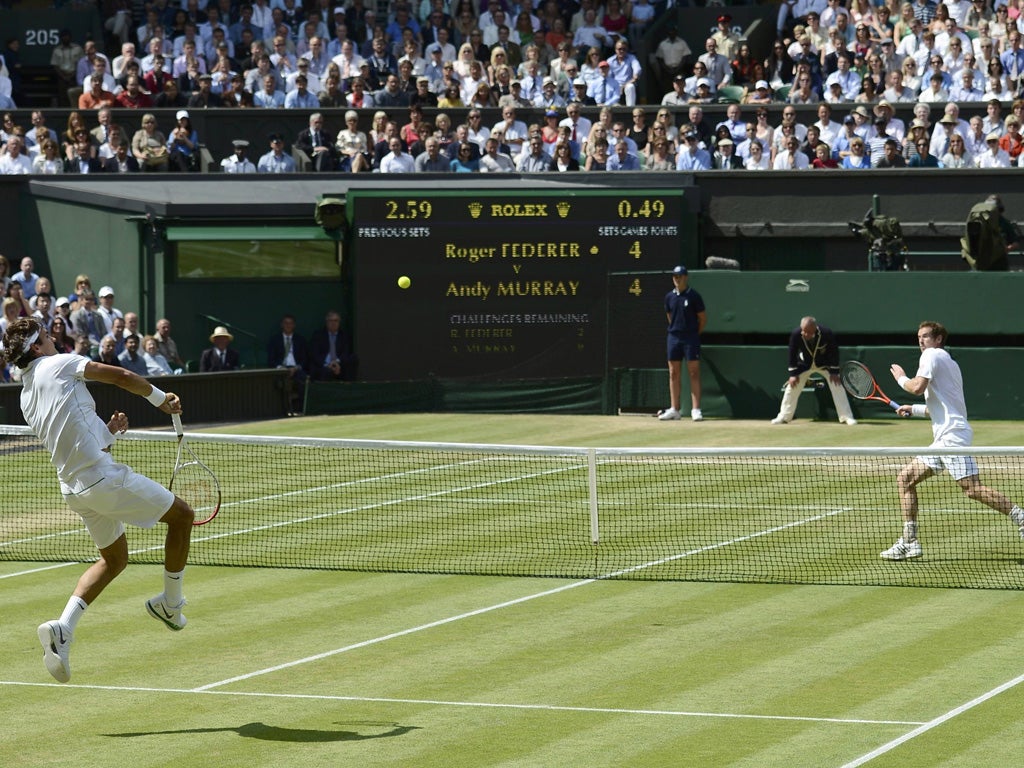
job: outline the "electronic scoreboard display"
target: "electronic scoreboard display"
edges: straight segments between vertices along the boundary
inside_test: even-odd
[[[478,377],[484,379],[584,377],[603,375],[607,367],[610,273],[668,271],[683,261],[682,223],[687,216],[682,190],[594,190],[522,191],[462,190],[454,192],[350,189],[347,200],[352,260],[355,344],[363,380]],[[646,303],[659,328],[663,328],[662,297],[672,283],[664,276],[656,293],[633,291],[632,299]],[[615,281],[627,294],[640,280],[623,282]]]

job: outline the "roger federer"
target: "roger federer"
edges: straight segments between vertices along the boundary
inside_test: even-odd
[[[46,447],[60,482],[61,492],[70,508],[82,518],[101,556],[83,573],[60,618],[40,624],[38,631],[46,668],[58,682],[70,681],[69,649],[78,622],[88,606],[129,563],[124,523],[150,529],[158,522],[166,523],[164,591],[145,603],[149,613],[173,631],[184,628],[182,579],[188,555],[194,515],[188,504],[156,482],[115,461],[109,452],[116,435],[129,427],[125,413],[115,412],[107,424],[96,414],[96,405],[86,385],[87,380],[111,384],[144,398],[166,414],[181,412],[179,396],[162,392],[140,376],[123,368],[105,365],[75,354],[59,354],[50,336],[34,318],[22,318],[10,324],[3,338],[3,357],[22,370],[21,406],[26,422]]]
[[[933,441],[930,447],[943,448],[967,448],[972,444],[973,432],[968,422],[961,370],[945,348],[949,333],[940,323],[927,321],[920,324],[917,336],[921,354],[916,376],[910,379],[900,365],[892,363],[890,371],[902,389],[916,395],[924,395],[925,404],[903,405],[896,411],[902,416],[929,416],[932,422]],[[882,559],[903,560],[922,556],[922,548],[918,538],[918,496],[916,488],[923,481],[944,470],[949,472],[967,496],[1009,517],[1018,527],[1020,534],[1024,539],[1024,511],[1000,492],[981,483],[976,459],[968,455],[916,456],[899,472],[898,483],[903,519],[903,534],[893,546],[881,553]]]

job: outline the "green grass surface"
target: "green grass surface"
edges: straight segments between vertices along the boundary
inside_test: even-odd
[[[211,766],[623,767],[684,766],[961,766],[1000,768],[1020,764],[1018,714],[1022,707],[1020,592],[1009,591],[664,582],[631,582],[238,568],[190,567],[187,577],[189,627],[173,634],[145,615],[143,602],[162,588],[159,566],[131,566],[84,616],[73,644],[71,685],[56,685],[42,667],[34,626],[59,614],[82,565],[0,562],[0,711],[5,715],[0,760],[3,767]],[[778,427],[752,422],[661,423],[644,418],[410,415],[299,419],[224,428],[229,432],[425,440],[590,445],[924,445],[929,437],[928,423],[881,420],[854,427],[807,422]],[[1019,424],[978,423],[976,444],[1016,445]]]

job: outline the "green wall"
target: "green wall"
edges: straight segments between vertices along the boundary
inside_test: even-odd
[[[139,231],[137,223],[127,220],[126,214],[88,207],[66,202],[35,198],[40,223],[39,234],[43,258],[36,258],[37,272],[52,277],[57,295],[68,296],[74,289],[74,278],[81,273],[89,274],[94,291],[98,292],[103,285],[111,285],[115,290],[115,306],[123,311],[139,311],[143,301],[142,273],[140,268]]]
[[[953,341],[961,334],[1004,335],[1024,334],[1024,315],[1021,311],[1021,295],[1024,290],[1024,273],[976,273],[913,272],[893,273],[789,271],[751,273],[709,270],[691,273],[690,285],[703,296],[708,312],[707,334],[756,333],[784,334],[783,342],[802,316],[812,315],[842,336],[844,343],[856,343],[855,334],[891,334],[904,332],[911,341],[921,320],[935,320],[948,327]]]

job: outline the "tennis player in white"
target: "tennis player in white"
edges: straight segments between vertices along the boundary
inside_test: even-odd
[[[69,650],[77,623],[88,606],[128,564],[128,549],[124,523],[150,529],[158,522],[166,523],[164,592],[146,602],[147,611],[173,631],[184,628],[182,581],[190,544],[194,513],[187,503],[156,482],[115,461],[109,452],[117,434],[128,429],[126,414],[116,411],[107,424],[99,417],[85,381],[108,383],[143,397],[166,414],[181,412],[179,396],[162,392],[140,376],[123,368],[105,365],[75,354],[58,354],[51,337],[34,318],[22,318],[10,324],[3,337],[3,356],[22,370],[21,407],[26,421],[45,446],[56,470],[63,495],[70,508],[82,518],[100,553],[99,559],[83,573],[60,618],[44,623],[37,628],[47,669],[58,682],[70,681]]]
[[[903,390],[916,395],[924,395],[925,404],[903,405],[896,411],[902,416],[929,416],[932,422],[933,436],[932,447],[951,448],[968,447],[972,444],[973,432],[968,422],[961,370],[945,348],[949,333],[940,323],[927,321],[920,324],[917,337],[921,355],[916,376],[910,379],[899,364],[891,364],[890,372]],[[918,504],[917,485],[942,470],[947,470],[968,497],[1010,517],[1024,539],[1024,511],[1000,492],[980,483],[978,465],[972,456],[917,456],[899,472],[898,482],[903,518],[903,534],[892,547],[882,552],[881,557],[888,560],[903,560],[923,555],[917,528]]]

